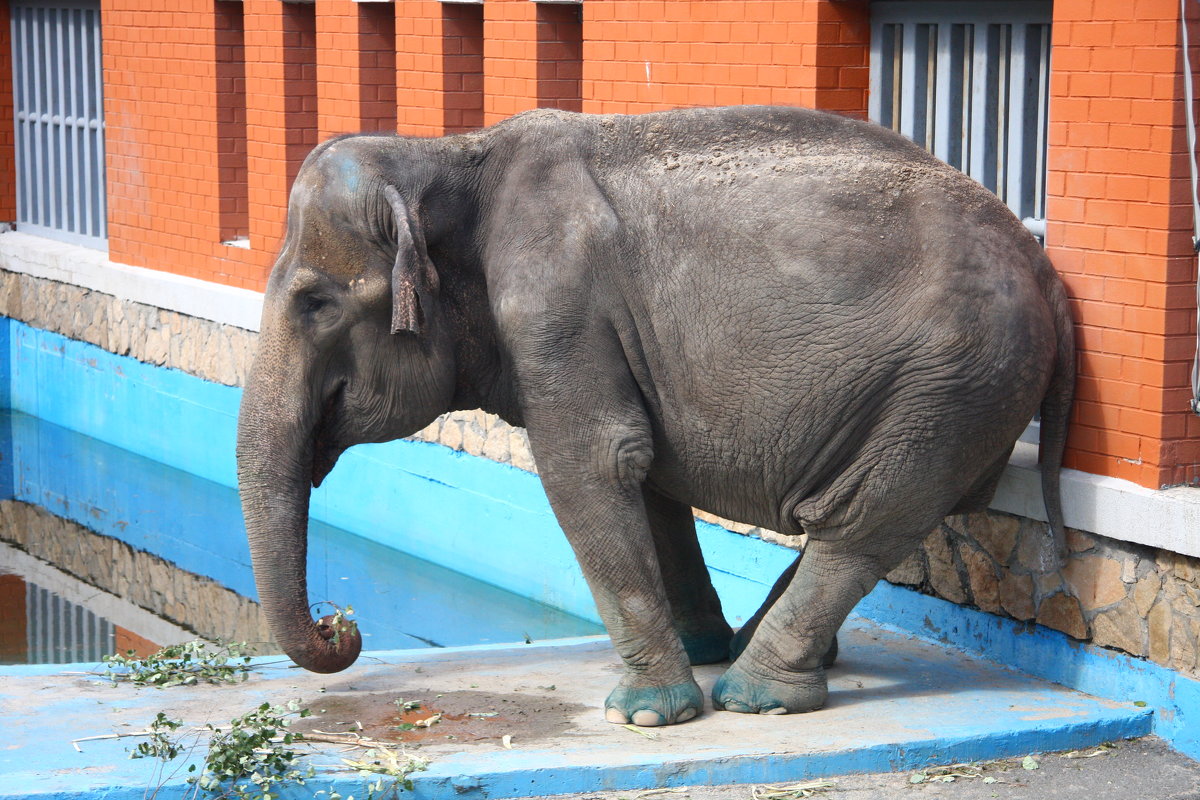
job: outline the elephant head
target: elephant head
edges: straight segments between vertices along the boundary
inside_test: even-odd
[[[452,407],[456,384],[455,347],[440,300],[440,280],[430,256],[423,222],[422,191],[417,180],[401,187],[388,177],[406,173],[397,163],[398,138],[359,137],[329,141],[313,151],[300,171],[291,192],[285,240],[268,280],[257,354],[244,391],[238,427],[238,479],[260,601],[276,640],[296,663],[315,672],[336,672],[352,664],[362,644],[354,625],[326,618],[315,624],[309,612],[306,573],[307,530],[310,487],[319,485],[345,449],[357,443],[385,441],[412,434]]]

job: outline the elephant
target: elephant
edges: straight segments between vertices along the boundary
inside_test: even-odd
[[[710,694],[714,709],[763,715],[818,710],[828,697],[824,665],[850,609],[948,516],[987,508],[1019,434],[1039,411],[1041,475],[1051,548],[1062,554],[1064,531],[1058,485],[1074,385],[1074,341],[1065,288],[1041,246],[995,195],[902,137],[872,123],[804,108],[746,106],[604,116],[535,109],[477,131],[436,138],[361,133],[323,141],[308,154],[291,188],[284,240],[268,279],[257,353],[244,389],[237,438],[238,479],[260,601],[279,645],[302,668],[328,673],[349,667],[362,645],[356,627],[339,618],[311,619],[304,560],[309,496],[350,445],[407,437],[452,410],[482,409],[526,430],[546,496],[573,550],[624,670],[603,707],[608,722],[673,725],[698,716],[706,704],[691,665],[725,660],[732,635],[697,544],[692,508],[807,539],[803,557],[779,581]]]

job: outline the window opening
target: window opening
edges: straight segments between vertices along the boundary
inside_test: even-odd
[[[96,0],[45,2],[14,1],[10,7],[11,25],[18,229],[68,242],[103,249],[107,248],[104,130],[101,52],[100,3]]]
[[[993,191],[1036,233],[1044,229],[1045,201],[1046,122],[1049,93],[1051,2],[1028,0],[1002,4],[985,2],[912,2],[887,0],[872,4],[871,84],[870,119],[905,135]]]

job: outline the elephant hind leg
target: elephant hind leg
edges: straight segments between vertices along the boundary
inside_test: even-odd
[[[987,510],[1009,461],[1013,448],[1009,448],[985,471],[971,488],[967,491],[950,512],[952,514],[965,514]]]
[[[722,662],[728,660],[733,632],[724,615],[720,600],[714,588],[698,542],[693,515],[689,506],[671,499],[647,486],[643,486],[643,493],[649,523],[672,614],[674,627],[680,637],[692,665]]]
[[[752,617],[734,634],[729,646],[729,659],[735,662],[753,637],[762,619],[791,583],[803,556],[802,551],[792,563],[778,578],[762,604]],[[836,635],[822,659],[822,667],[829,668],[835,663],[838,652],[838,643]]]
[[[773,605],[766,611],[742,653],[714,687],[712,697],[715,708],[750,713],[771,714],[807,712],[822,707],[827,697],[824,660],[833,646],[837,630],[858,601],[911,549],[934,523],[922,520],[920,525],[912,525],[901,538],[882,542],[877,535],[829,541],[811,538],[792,578]]]

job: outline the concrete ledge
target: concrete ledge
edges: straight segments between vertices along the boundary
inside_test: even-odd
[[[1060,477],[1066,526],[1113,539],[1160,548],[1185,555],[1200,557],[1200,488],[1182,487],[1154,490],[1120,479],[1064,469]],[[991,505],[993,509],[1046,522],[1037,461],[1038,446],[1019,441]]]
[[[110,261],[104,252],[18,232],[0,233],[0,269],[75,285],[128,300],[254,331],[259,329],[263,295],[258,292],[185,277],[162,271],[124,265]]]
[[[0,751],[0,798],[138,798],[162,781],[151,759],[129,760],[130,740],[89,741],[73,749],[72,738],[141,729],[160,711],[189,725],[221,724],[263,702],[281,704],[297,697],[315,713],[307,722],[322,730],[345,730],[362,720],[368,735],[396,737],[393,699],[420,700],[428,712],[443,711],[444,721],[407,737],[430,768],[414,775],[414,798],[502,798],[614,789],[644,789],[705,784],[785,781],[852,773],[907,770],[932,765],[1086,747],[1150,732],[1151,712],[1132,703],[1100,700],[858,620],[844,628],[842,656],[830,675],[831,696],[826,708],[810,714],[776,717],[706,711],[697,721],[656,731],[653,739],[603,720],[602,701],[615,680],[616,657],[604,639],[556,645],[371,653],[343,675],[321,676],[264,664],[247,684],[162,691],[100,686],[97,679],[75,674],[22,677],[6,669],[0,697],[10,747]],[[322,768],[302,794],[333,788],[345,795],[362,793],[363,779],[349,772]],[[182,797],[187,786],[168,769],[160,797]],[[706,694],[724,667],[717,664],[696,670]],[[322,767],[340,763],[336,746],[309,760]],[[503,747],[502,736],[511,735],[512,750]],[[203,760],[197,751],[181,764]]]

